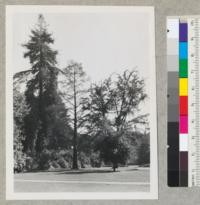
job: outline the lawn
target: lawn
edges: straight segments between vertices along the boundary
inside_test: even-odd
[[[96,168],[87,168],[76,171],[69,170],[61,171],[25,173],[15,174],[14,177],[14,191],[17,192],[106,192],[132,192],[137,191],[148,192],[150,188],[149,168],[140,168],[136,166],[131,166],[127,167],[120,167],[116,172],[112,172],[112,170],[110,167]]]

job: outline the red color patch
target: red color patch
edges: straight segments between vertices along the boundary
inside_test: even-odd
[[[188,115],[188,96],[180,96],[179,99],[179,109],[180,115]]]

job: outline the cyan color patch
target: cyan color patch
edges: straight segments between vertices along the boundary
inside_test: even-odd
[[[188,57],[188,43],[186,42],[179,42],[179,59],[187,59]]]

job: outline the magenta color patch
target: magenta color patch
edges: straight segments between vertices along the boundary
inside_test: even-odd
[[[180,116],[179,121],[179,129],[180,133],[188,133],[188,116],[184,115],[186,116]]]

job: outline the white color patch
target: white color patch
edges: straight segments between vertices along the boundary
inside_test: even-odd
[[[182,151],[188,151],[188,134],[180,134],[179,137],[179,150]]]
[[[179,19],[177,18],[173,19],[168,19],[167,22],[167,30],[168,30],[167,34],[167,38],[177,38],[178,40],[179,36]]]

